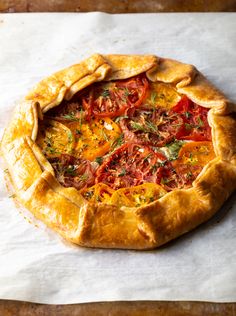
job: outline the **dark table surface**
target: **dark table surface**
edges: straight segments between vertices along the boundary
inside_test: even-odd
[[[201,315],[214,316],[236,316],[236,303],[229,303],[191,302],[174,302],[168,301],[164,302],[152,301],[120,302],[107,302],[69,305],[48,305],[6,300],[0,300],[0,316],[41,316],[45,315],[56,316],[64,316],[68,315],[72,316],[103,315],[116,316],[121,315],[144,316],[142,315],[175,316],[197,316]],[[101,11],[111,13],[136,13],[159,12],[232,12],[236,11],[236,0],[144,0],[82,0],[6,0],[0,0],[0,12],[78,12]]]
[[[208,12],[215,12],[226,11],[231,12],[236,10],[236,0],[0,0],[0,12],[77,12],[100,11],[112,13],[124,13],[157,12],[199,12],[203,11]]]

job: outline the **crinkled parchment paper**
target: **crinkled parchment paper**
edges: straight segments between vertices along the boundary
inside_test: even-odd
[[[138,251],[87,249],[71,245],[42,225],[36,227],[34,221],[29,222],[28,217],[17,207],[7,191],[4,182],[4,171],[0,171],[0,298],[59,304],[116,300],[195,300],[228,302],[236,300],[236,218],[235,197],[231,198],[213,219],[192,232],[158,250],[142,252]],[[148,53],[172,58],[195,65],[201,71],[232,100],[236,101],[236,84],[235,80],[236,64],[236,14],[175,14],[111,15],[96,13],[87,14],[0,14],[0,137],[12,112],[15,102],[24,96],[33,85],[45,76],[79,61],[95,52],[105,53],[138,54]]]

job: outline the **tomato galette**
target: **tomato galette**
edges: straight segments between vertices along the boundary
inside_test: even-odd
[[[151,56],[100,55],[96,54],[84,61],[59,72],[41,81],[17,107],[13,119],[5,131],[2,142],[2,149],[15,190],[16,198],[38,218],[57,231],[67,239],[80,245],[95,247],[145,249],[157,247],[183,234],[210,218],[222,205],[236,187],[236,133],[235,106],[207,81],[203,75],[192,66],[168,59]]]

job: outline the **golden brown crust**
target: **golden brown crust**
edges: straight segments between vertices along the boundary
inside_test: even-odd
[[[209,122],[212,127],[212,140],[214,144],[215,153],[223,160],[231,161],[236,167],[236,115],[234,114],[224,116],[215,114],[210,112],[209,115]]]
[[[139,74],[147,71],[156,66],[158,62],[158,58],[156,56],[150,55],[115,55],[105,55],[104,57],[105,59],[111,67],[112,68],[112,72],[110,72],[106,78],[106,80],[110,80],[125,79]]]
[[[63,236],[68,239],[72,239],[75,233],[76,233],[79,222],[79,213],[83,210],[83,206],[82,202],[80,208],[75,204],[68,199],[63,195],[55,191],[49,184],[44,177],[47,177],[47,170],[25,191],[19,192],[19,199],[21,203],[25,206],[33,213],[35,217],[41,220],[49,226],[58,232]]]
[[[94,247],[145,249],[157,247],[185,233],[210,218],[221,206],[236,187],[236,124],[235,113],[235,106],[225,96],[209,83],[205,77],[193,66],[181,63],[173,60],[147,55],[143,56],[105,55],[96,54],[80,63],[58,72],[40,82],[17,107],[13,119],[5,131],[1,145],[3,155],[7,163],[17,196],[23,205],[29,209],[32,213],[67,239],[80,245]],[[205,107],[212,108],[209,112],[209,122],[212,128],[212,134],[214,149],[217,157],[205,166],[200,174],[194,182],[192,188],[172,191],[156,201],[146,206],[135,208],[122,207],[100,203],[94,204],[85,200],[75,188],[64,188],[56,180],[51,166],[35,143],[38,129],[38,121],[47,110],[58,105],[63,98],[70,99],[75,93],[96,81],[122,79],[134,76],[145,71],[150,80],[168,83],[172,84],[178,92],[186,95],[192,100]]]
[[[164,58],[160,58],[157,66],[147,72],[147,75],[150,80],[154,82],[159,81],[167,83],[173,83],[179,88],[183,87],[187,85],[191,82],[192,82],[196,75],[197,71],[194,66],[186,64],[173,60]]]

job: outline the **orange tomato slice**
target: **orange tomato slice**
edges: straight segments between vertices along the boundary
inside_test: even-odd
[[[53,158],[57,157],[61,155],[61,153],[71,154],[74,148],[75,144],[75,140],[73,135],[71,131],[68,127],[63,124],[59,122],[54,120],[45,119],[39,126],[39,131],[38,136],[36,142],[43,152],[47,158]]]
[[[170,85],[172,84],[156,82],[158,83],[152,83],[150,84],[150,88],[148,92],[147,97],[144,102],[144,104],[146,104],[150,106],[151,107],[158,107],[156,106],[162,107],[166,109],[169,109],[174,106],[180,101],[181,97],[174,88],[174,87]]]
[[[66,123],[67,127],[71,130],[74,136],[75,140],[74,156],[79,157],[93,161],[97,157],[103,156],[109,151],[111,147],[113,142],[118,138],[121,133],[119,126],[109,118],[101,118],[99,119],[95,119],[88,122],[84,122],[82,123],[78,121]]]
[[[182,187],[190,187],[205,165],[215,157],[215,155],[212,143],[208,141],[204,141],[202,142],[191,142],[187,143],[183,146],[179,152],[178,158],[172,163],[176,173],[177,173],[179,179],[181,184],[182,182]]]
[[[146,183],[141,185],[133,187],[120,189],[114,192],[109,202],[111,204],[117,205],[119,207],[123,206],[132,207],[137,207],[145,205],[150,203],[158,199],[163,196],[167,193],[165,189],[161,186],[157,184],[151,183]]]
[[[177,164],[198,165],[203,167],[204,166],[210,161],[215,158],[215,155],[213,146],[212,142],[208,141],[203,141],[199,142],[189,142],[183,145],[179,152],[178,159],[172,163],[175,164],[173,165]]]
[[[81,193],[83,197],[92,202],[103,202],[105,203],[109,201],[111,196],[115,191],[113,189],[106,185],[102,183],[99,183],[87,189],[81,190],[80,193]]]

